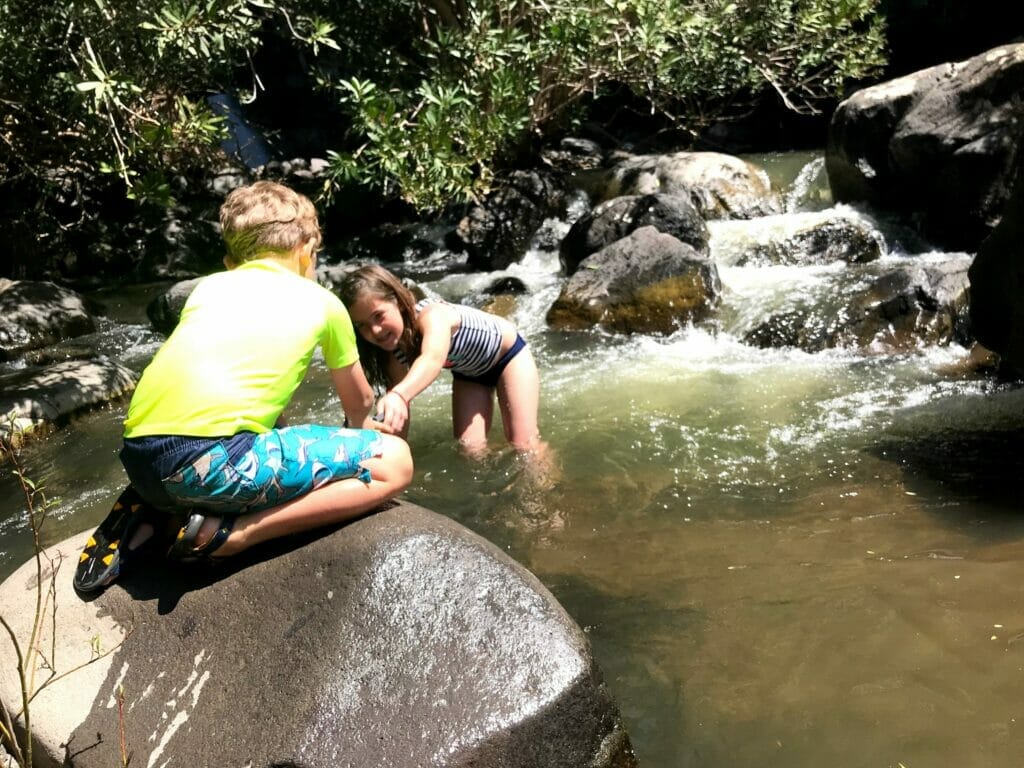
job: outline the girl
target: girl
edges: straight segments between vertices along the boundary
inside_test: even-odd
[[[386,431],[405,437],[408,427],[410,402],[436,379],[443,367],[453,372],[452,402],[454,435],[466,451],[477,456],[485,450],[493,415],[493,395],[496,390],[506,439],[517,450],[536,453],[544,447],[538,432],[539,374],[532,355],[514,326],[503,318],[467,306],[429,299],[419,302],[394,274],[373,264],[359,268],[346,276],[338,290],[356,329],[361,362],[371,384],[388,389],[378,405],[378,416]]]

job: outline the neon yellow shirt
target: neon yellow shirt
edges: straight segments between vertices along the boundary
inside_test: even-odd
[[[155,435],[229,436],[241,431],[264,432],[272,428],[304,377],[316,348],[320,346],[329,369],[345,368],[359,360],[353,326],[344,305],[333,293],[272,259],[260,259],[205,278],[194,289],[182,311],[179,323],[144,371],[133,396],[124,425],[124,437]]]

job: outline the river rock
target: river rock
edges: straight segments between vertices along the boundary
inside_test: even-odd
[[[781,265],[806,266],[830,264],[839,261],[851,264],[867,263],[877,260],[886,249],[884,239],[878,230],[867,220],[851,211],[845,211],[839,207],[817,212],[787,213],[746,221],[722,221],[713,223],[716,259],[721,264],[732,266],[766,266]]]
[[[971,294],[970,316],[972,331],[980,343],[1000,356],[1001,366],[1006,373],[1016,378],[1024,378],[1024,247],[1024,169],[1020,169],[1012,195],[998,225],[981,245],[969,271]]]
[[[935,262],[908,263],[885,271],[847,298],[841,306],[822,305],[798,307],[772,316],[745,335],[744,342],[763,348],[793,346],[811,352],[837,347],[856,348],[871,352],[887,353],[917,349],[924,345],[942,345],[954,342],[969,343],[967,318],[969,289],[967,273],[972,259],[967,254]]]
[[[672,333],[683,324],[703,318],[717,303],[721,289],[717,268],[709,258],[671,235],[661,233],[651,225],[639,229],[583,260],[577,272],[571,276],[547,313],[547,323],[557,330],[579,330],[596,326],[619,333]]]
[[[46,346],[62,340],[93,332],[96,327],[96,321],[84,298],[76,292],[48,281],[16,281],[1,279],[0,284],[0,360],[10,359],[27,350]]]
[[[44,765],[106,768],[122,764],[120,727],[133,765],[358,767],[465,766],[626,768],[636,765],[628,738],[580,628],[536,578],[493,545],[449,519],[411,504],[400,504],[330,532],[274,542],[212,566],[176,566],[152,557],[89,602],[74,595],[70,574],[87,532],[51,548],[65,557],[57,579],[58,656],[61,672],[89,659],[96,647],[114,652],[55,683],[37,696],[31,710]],[[35,563],[29,562],[0,586],[0,606],[23,634],[34,603]],[[12,664],[0,666],[0,692],[9,706],[18,702]]]
[[[563,137],[556,147],[548,147],[541,150],[541,159],[547,164],[560,170],[567,171],[589,170],[599,167],[603,163],[604,151],[600,144],[590,139],[575,137]]]
[[[737,218],[744,219],[782,212],[781,198],[773,191],[766,172],[752,163],[731,155],[712,152],[678,152],[673,154],[632,156],[620,161],[602,175],[601,183],[596,189],[601,201],[626,195],[646,195],[659,193],[687,197],[705,219]]]
[[[44,366],[32,366],[14,370],[0,375],[0,414],[14,414],[14,427],[17,431],[30,432],[42,426],[61,423],[73,414],[101,405],[130,393],[137,382],[136,374],[124,365],[103,356],[92,359],[75,359]],[[0,440],[5,437],[10,426],[6,419],[0,424]]]
[[[155,330],[166,335],[170,334],[177,325],[182,310],[187,300],[198,283],[202,278],[198,277],[174,283],[169,289],[152,300],[146,307],[146,314]]]
[[[658,230],[692,246],[699,253],[708,254],[708,228],[702,216],[688,198],[665,194],[625,196],[606,201],[582,216],[573,224],[560,244],[559,255],[562,268],[567,276],[575,273],[583,259],[644,226],[653,226]]]
[[[896,211],[915,222],[927,239],[948,250],[974,251],[997,222],[1008,197],[1024,138],[1024,43],[998,47],[968,60],[940,65],[858,91],[838,106],[830,122],[825,164],[836,202],[864,201],[881,208]]]
[[[521,260],[530,246],[531,240],[546,219],[564,212],[565,200],[564,191],[552,174],[539,171],[515,171],[497,185],[494,191],[481,203],[473,206],[446,238],[445,243],[453,252],[467,252],[469,266],[484,271],[501,270]]]

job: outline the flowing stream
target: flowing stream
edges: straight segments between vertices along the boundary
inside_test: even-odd
[[[417,470],[407,499],[452,517],[497,544],[539,577],[587,633],[644,768],[711,767],[1017,767],[1024,752],[1024,518],[1016,489],[1024,422],[1024,389],[962,371],[966,350],[954,344],[898,354],[859,350],[757,349],[739,341],[756,321],[798,299],[820,296],[823,306],[872,267],[730,267],[730,251],[744,225],[712,223],[712,248],[723,282],[723,304],[714,322],[681,329],[667,338],[551,332],[543,320],[562,283],[556,254],[537,250],[505,272],[527,283],[512,315],[535,352],[542,375],[542,429],[561,466],[549,488],[535,484],[506,450],[476,464],[460,456],[450,438],[449,381],[445,375],[415,402],[411,439]],[[83,416],[24,452],[28,473],[60,498],[43,533],[49,544],[98,523],[124,482],[117,455],[124,403]],[[102,350],[141,370],[162,340],[145,322],[144,306],[164,285],[97,293],[109,311],[97,341]],[[799,154],[756,158],[789,187],[791,216],[830,205],[820,180],[821,157]],[[0,578],[10,573],[30,552],[21,499],[9,471],[0,474]],[[291,419],[336,421],[340,414],[321,366],[290,411]],[[422,279],[424,289],[456,300],[474,296],[500,275],[474,273]],[[908,258],[893,236],[883,262]],[[939,261],[963,255],[934,252],[912,256]]]

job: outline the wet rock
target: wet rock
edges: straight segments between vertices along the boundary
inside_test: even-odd
[[[554,252],[558,250],[562,239],[565,233],[565,222],[561,219],[548,218],[544,221],[532,237],[527,250],[533,250],[549,252]]]
[[[1003,46],[961,62],[943,64],[856,92],[837,107],[830,124],[825,163],[836,202],[864,201],[881,208],[896,211],[917,224],[923,235],[944,249],[974,251],[999,220],[1001,210],[1009,196],[1013,178],[1024,144],[1024,103],[1019,96],[1024,89],[1024,43]]]
[[[135,372],[120,364],[106,358],[68,360],[45,366],[20,368],[0,375],[0,414],[13,414],[16,430],[30,432],[46,426],[58,425],[72,415],[122,397],[133,390],[137,380]],[[6,436],[9,426],[5,419],[0,425],[0,437]]]
[[[521,279],[510,276],[506,276],[496,280],[483,289],[483,293],[490,296],[511,295],[518,295],[527,293],[528,289]]]
[[[734,156],[712,152],[679,152],[670,154],[632,156],[620,161],[608,171],[603,173],[601,183],[595,188],[601,201],[626,195],[668,194],[687,198],[705,219],[739,218],[744,219],[782,212],[782,201],[772,189],[767,174],[755,165]]]
[[[717,222],[715,227],[716,253],[720,262],[735,266],[765,266],[780,265],[803,266],[830,264],[839,261],[851,264],[865,263],[877,260],[886,249],[882,235],[867,220],[831,210],[815,213],[783,214],[746,222]]]
[[[346,243],[347,260],[400,263],[426,259],[445,246],[445,236],[451,227],[450,223],[435,224],[424,222],[412,222],[410,223],[383,223],[353,238]]]
[[[708,254],[708,228],[701,214],[688,198],[666,194],[622,196],[606,201],[578,219],[572,226],[561,243],[559,251],[560,262],[566,275],[573,275],[585,258],[644,226],[650,226],[691,246],[699,253]]]
[[[482,271],[500,270],[520,261],[527,251],[532,238],[547,218],[561,214],[564,207],[564,192],[552,174],[535,171],[516,171],[498,185],[496,189],[483,203],[473,206],[469,212],[446,237],[446,245],[453,251],[467,253],[469,266]]]
[[[1,279],[0,284],[0,360],[11,359],[27,350],[43,347],[59,341],[93,332],[96,327],[95,317],[80,294],[48,281],[16,281]]]
[[[999,354],[1004,372],[1016,378],[1024,378],[1024,247],[1024,170],[1020,170],[1012,195],[1002,214],[1000,222],[981,245],[969,271],[971,291],[970,319],[972,332],[981,344]]]
[[[941,345],[956,342],[967,344],[970,337],[967,320],[969,255],[932,263],[912,263],[888,270],[877,276],[851,296],[840,307],[804,305],[776,314],[744,335],[745,342],[762,348],[792,346],[811,352],[837,347],[856,348],[871,352],[887,353],[916,349],[926,345]]]
[[[582,261],[576,273],[571,276],[548,312],[547,321],[556,330],[579,330],[595,326],[621,333],[672,333],[683,324],[704,318],[717,303],[721,288],[716,266],[709,258],[672,236],[658,232],[653,226],[646,226],[635,231]]]
[[[88,603],[71,592],[71,568],[88,532],[53,547],[66,558],[57,580],[58,657],[65,670],[89,658],[95,646],[114,653],[62,679],[36,697],[31,708],[43,764],[107,768],[121,763],[119,728],[135,765],[221,765],[300,765],[305,767],[372,766],[629,768],[636,764],[616,706],[602,680],[583,632],[538,580],[496,547],[450,519],[413,505],[400,504],[331,532],[275,542],[208,568],[175,566],[152,557]],[[0,586],[0,601],[12,610],[16,632],[25,632],[34,602],[34,563],[28,563]],[[10,665],[0,667],[0,694],[8,705],[19,700]]]
[[[163,293],[152,300],[146,307],[146,313],[154,329],[168,336],[177,325],[182,310],[187,300],[198,283],[202,278],[198,277],[176,283]]]

